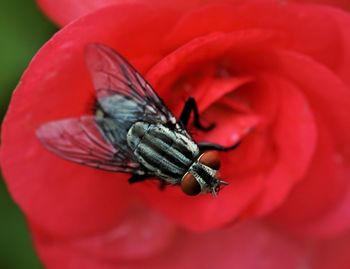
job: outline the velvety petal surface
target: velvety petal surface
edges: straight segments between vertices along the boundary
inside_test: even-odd
[[[128,57],[133,54],[139,60],[137,67],[142,71],[152,64],[156,50],[151,46],[157,46],[159,39],[166,30],[172,19],[172,15],[155,12],[152,16],[148,9],[138,6],[125,6],[122,10],[111,8],[83,19],[62,30],[39,51],[18,84],[2,127],[1,162],[3,173],[14,199],[26,213],[31,221],[55,233],[66,235],[81,234],[111,227],[117,221],[125,206],[132,197],[126,182],[127,174],[109,173],[92,169],[65,161],[50,153],[41,145],[35,135],[35,131],[40,125],[49,121],[70,117],[77,117],[83,114],[91,114],[94,100],[94,93],[84,60],[84,47],[87,42],[101,42],[118,48]],[[138,32],[141,26],[150,29],[125,40],[125,33]],[[138,18],[138,26],[132,18]],[[122,28],[125,32],[116,30]],[[117,32],[113,36],[110,32]]]
[[[291,240],[281,235],[277,234],[265,227],[252,223],[247,223],[239,226],[203,234],[193,234],[178,230],[174,235],[171,245],[165,246],[159,254],[145,257],[139,257],[137,253],[129,257],[120,257],[119,252],[119,248],[123,252],[125,242],[120,242],[117,238],[110,240],[109,249],[115,245],[114,249],[117,255],[113,255],[106,259],[106,254],[99,255],[100,248],[98,244],[88,246],[79,242],[67,242],[63,245],[56,241],[43,242],[42,238],[37,233],[35,237],[39,252],[44,258],[44,263],[53,268],[102,268],[104,269],[115,268],[209,268],[216,266],[223,268],[232,268],[233,263],[241,268],[251,269],[260,268],[272,269],[283,268],[294,269],[302,262],[303,258],[300,254],[297,245]],[[141,237],[140,246],[143,243]],[[203,255],[209,253],[214,255]]]
[[[46,15],[53,21],[57,24],[63,27],[65,25],[84,15],[97,10],[104,7],[112,5],[135,4],[140,4],[147,5],[153,7],[165,7],[177,10],[187,10],[191,8],[212,2],[218,2],[213,0],[178,0],[175,2],[170,1],[154,0],[143,1],[141,0],[63,0],[56,2],[49,0],[36,0],[37,4]],[[221,0],[221,2],[232,4],[237,4],[245,1],[243,0]]]
[[[349,175],[350,147],[348,140],[350,130],[347,127],[347,120],[350,115],[348,108],[350,104],[350,93],[348,87],[331,72],[327,69],[315,62],[302,56],[284,52],[279,61],[282,66],[278,67],[279,73],[282,69],[287,76],[302,88],[308,99],[318,123],[318,144],[313,161],[305,178],[290,195],[289,200],[276,214],[280,214],[280,220],[286,225],[296,229],[298,225],[312,219],[320,219],[324,218],[333,211],[335,205],[342,207],[350,207],[341,203],[346,203],[347,199],[345,198],[348,194]],[[348,217],[348,212],[343,211],[344,215],[338,219],[337,223],[333,221],[334,226],[327,226],[328,232],[347,229],[348,225],[344,225]],[[298,209],[298,205],[302,206],[302,210]],[[311,200],[310,193],[314,193]]]
[[[146,4],[152,6],[165,6],[177,9],[187,10],[194,7],[212,3],[218,3],[236,5],[247,2],[243,0],[222,0],[218,1],[210,0],[177,0],[176,3],[169,1],[150,0],[146,1],[138,0],[83,0],[63,0],[56,2],[49,0],[36,0],[37,4],[48,17],[60,26],[63,26],[80,17],[101,8],[111,5],[115,5],[129,3],[135,3]],[[346,0],[293,0],[293,2],[300,4],[315,4],[332,6],[348,10],[350,9],[350,3]],[[276,0],[258,0],[255,2],[265,2],[278,3]],[[281,2],[282,6],[285,2]]]
[[[168,36],[169,40],[168,44],[175,48],[188,41],[199,36],[214,32],[230,32],[245,29],[257,29],[262,32],[275,32],[280,35],[279,42],[275,39],[268,45],[272,47],[276,46],[301,53],[309,56],[333,70],[349,85],[349,76],[345,75],[346,67],[350,64],[347,56],[349,49],[349,35],[348,35],[350,19],[348,13],[337,9],[314,5],[305,5],[301,6],[290,3],[286,4],[266,1],[261,1],[257,3],[252,3],[248,2],[237,6],[215,4],[194,9],[181,18],[174,29]]]
[[[130,242],[133,246],[134,235],[138,235],[138,246],[141,251],[143,245],[149,245],[152,252],[155,243],[140,232],[133,232],[128,229],[121,231],[116,228],[115,236],[109,236],[108,244],[103,243],[103,237],[90,238],[62,243],[55,239],[45,240],[39,234],[35,233],[35,240],[39,253],[43,257],[44,263],[50,268],[64,268],[71,269],[83,267],[89,269],[100,268],[104,269],[121,268],[138,268],[142,269],[153,268],[211,268],[216,267],[228,269],[233,266],[246,269],[278,269],[282,268],[293,269],[299,268],[320,269],[345,269],[349,267],[350,263],[347,253],[350,244],[349,235],[330,240],[318,241],[304,241],[288,236],[265,224],[257,222],[246,222],[232,227],[200,234],[189,233],[182,230],[174,231],[170,239],[171,244],[162,244],[162,250],[157,254],[148,251],[147,255],[141,254],[137,248],[130,256],[124,254]],[[114,249],[114,254],[109,256],[110,249]],[[141,231],[151,229],[140,226]],[[107,251],[102,248],[103,244],[108,246]],[[118,234],[129,235],[124,237]],[[95,243],[89,245],[91,241]]]
[[[147,259],[157,254],[169,245],[174,239],[176,232],[174,225],[157,213],[146,208],[142,205],[133,203],[128,209],[128,214],[116,222],[112,228],[95,234],[91,234],[73,238],[61,238],[56,235],[48,234],[40,230],[35,224],[31,223],[31,229],[34,235],[34,241],[44,262],[48,268],[105,268],[109,268],[113,264],[126,262],[135,259]]]

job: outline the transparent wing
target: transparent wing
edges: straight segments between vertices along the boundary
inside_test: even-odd
[[[52,152],[68,160],[81,164],[104,170],[119,172],[128,172],[138,174],[144,174],[138,162],[134,161],[130,153],[123,149],[113,146],[102,134],[97,124],[105,124],[103,119],[98,119],[92,116],[83,116],[79,118],[73,118],[50,122],[43,125],[37,130],[37,136],[43,145]]]
[[[99,104],[105,113],[110,117],[117,119],[124,115],[138,116],[138,120],[144,120],[148,122],[162,123],[165,124],[169,123],[176,124],[176,119],[168,109],[152,88],[138,72],[120,55],[112,49],[101,44],[88,44],[86,50],[86,60],[88,68],[91,74]],[[115,105],[116,102],[111,102],[112,99],[132,104],[128,106],[125,105],[120,107]],[[137,107],[137,115],[135,112],[135,107]],[[130,123],[133,120],[131,116]]]

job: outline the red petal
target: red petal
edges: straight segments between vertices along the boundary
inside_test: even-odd
[[[67,162],[46,151],[35,136],[35,130],[42,124],[49,121],[90,113],[93,100],[93,92],[90,78],[84,62],[83,50],[86,42],[101,42],[117,48],[127,57],[131,55],[139,57],[140,61],[137,67],[142,70],[153,63],[159,40],[167,30],[173,16],[169,12],[165,15],[161,12],[151,15],[148,9],[128,6],[123,8],[109,8],[79,20],[59,32],[39,51],[19,83],[14,95],[2,129],[1,164],[9,189],[15,200],[25,212],[31,221],[60,234],[80,234],[109,227],[117,221],[131,194],[127,192],[126,181],[127,175],[99,171]],[[130,33],[137,33],[126,38]],[[144,29],[141,33],[140,28]]]
[[[62,242],[58,240],[45,240],[40,234],[36,234],[36,245],[46,268],[58,269],[62,268],[71,269],[80,268],[93,269],[136,268],[148,269],[167,268],[171,269],[184,268],[217,268],[228,269],[232,268],[253,269],[278,269],[282,268],[289,269],[301,268],[320,269],[347,269],[350,265],[348,250],[350,246],[350,235],[341,238],[320,242],[303,240],[299,241],[282,234],[275,230],[261,223],[245,223],[231,228],[199,234],[194,234],[178,230],[171,238],[171,244],[164,245],[160,252],[142,257],[138,251],[142,246],[149,245],[152,250],[154,244],[153,240],[146,240],[146,236],[141,231],[150,229],[140,225],[141,232],[136,231],[136,235],[140,236],[140,240],[135,241],[132,233],[128,243],[128,237],[112,236],[107,240],[102,236],[66,242]],[[123,256],[124,249],[134,249],[134,256]],[[127,234],[130,228],[125,226],[125,230],[120,233]],[[90,241],[94,244],[85,244]],[[113,255],[109,256],[112,251]]]
[[[53,20],[56,24],[63,26],[80,17],[101,8],[112,5],[135,4],[139,4],[146,5],[152,7],[158,8],[162,7],[179,10],[185,10],[197,6],[210,3],[211,1],[218,2],[217,0],[207,0],[204,2],[201,0],[177,0],[176,3],[171,1],[153,0],[142,1],[134,0],[61,0],[58,2],[54,2],[50,0],[35,0],[44,13]],[[244,0],[221,0],[221,2],[226,3],[234,4],[246,1]]]
[[[288,1],[282,4],[275,1],[260,1],[260,3],[245,1],[247,3],[238,6],[220,5],[212,5],[194,9],[181,18],[174,30],[169,33],[168,37],[172,50],[194,38],[214,32],[229,32],[243,30],[261,29],[265,31],[269,30],[278,34],[282,37],[282,42],[271,42],[270,46],[279,47],[309,55],[333,69],[350,85],[350,79],[346,72],[350,59],[347,55],[349,53],[350,41],[350,19],[349,14],[340,10],[318,6],[306,5],[304,6],[292,4]]]
[[[257,102],[263,103],[260,109],[271,110],[275,105],[276,109],[273,113],[272,122],[265,125],[261,131],[261,135],[267,132],[269,137],[268,144],[269,151],[265,151],[263,158],[272,158],[270,167],[265,170],[265,186],[263,194],[254,207],[254,214],[263,215],[274,209],[283,201],[284,201],[290,192],[299,181],[303,180],[313,156],[317,139],[317,129],[313,114],[307,101],[302,92],[303,89],[299,88],[287,81],[276,76],[264,74],[262,90],[263,94],[256,95]],[[270,116],[261,112],[261,118],[267,120]]]
[[[139,3],[145,5],[156,7],[164,7],[186,11],[192,8],[197,9],[202,6],[210,4],[228,4],[236,8],[239,5],[248,1],[242,0],[208,0],[204,1],[200,0],[177,0],[175,5],[172,1],[151,0],[146,1],[128,0],[129,1],[114,0],[62,0],[58,2],[54,2],[50,0],[35,0],[44,13],[59,25],[63,26],[80,17],[101,8],[112,5]],[[350,10],[350,3],[346,0],[293,0],[293,2],[304,4],[320,4],[333,6],[342,8],[346,10]],[[262,2],[276,4],[275,0],[263,0]],[[287,2],[282,4],[286,6],[290,3]],[[253,4],[253,1],[249,2]]]
[[[36,0],[38,4],[45,14],[51,18],[55,22],[59,25],[63,26],[80,17],[97,10],[111,5],[139,4],[151,6],[158,6],[162,4],[162,1],[157,0],[146,2],[148,1],[136,1],[106,0],[62,0],[58,2],[54,2],[50,0]],[[119,9],[123,9],[122,5]]]
[[[329,16],[329,20],[331,20],[335,22],[337,26],[337,30],[339,38],[339,44],[342,44],[339,47],[339,55],[336,60],[336,63],[333,69],[334,72],[339,75],[340,78],[345,82],[348,87],[350,87],[350,77],[348,73],[350,62],[350,18],[349,13],[340,10],[323,8],[320,8],[316,10],[321,12],[320,13],[326,14]],[[348,9],[350,8],[350,3],[346,0]],[[334,48],[335,50],[335,46],[331,46]]]
[[[99,9],[112,5],[138,3],[143,4],[147,4],[140,1],[132,1],[110,0],[62,0],[58,2],[54,2],[50,0],[35,0],[44,13],[56,23],[61,26],[63,26],[82,16],[86,15]],[[156,4],[157,1],[152,1]]]
[[[296,3],[307,4],[318,4],[327,5],[335,7],[344,8],[342,9],[349,10],[350,8],[350,4],[348,0],[292,0],[296,2]]]
[[[341,233],[348,230],[350,225],[350,215],[349,211],[350,201],[350,184],[347,184],[346,188],[340,198],[336,205],[330,210],[325,214],[318,218],[306,224],[302,227],[305,234],[311,235],[317,237],[321,237],[332,238]]]
[[[279,57],[278,64],[274,63],[270,68],[280,75],[285,76],[296,82],[303,91],[316,118],[318,127],[318,139],[316,151],[308,173],[304,179],[291,194],[285,205],[276,212],[275,217],[282,223],[292,229],[301,231],[308,221],[312,222],[324,218],[334,210],[339,203],[347,202],[347,199],[343,199],[344,195],[348,195],[348,191],[350,163],[350,142],[349,144],[350,130],[348,127],[348,120],[350,117],[350,91],[332,72],[315,62],[305,57],[291,53],[284,52],[280,52]],[[337,221],[332,220],[333,226],[324,227],[323,232],[331,233],[335,231],[339,231],[349,227],[348,218],[348,213],[343,211],[343,216],[338,215]],[[346,205],[341,205],[341,207],[346,207]]]
[[[129,210],[128,215],[119,221],[112,227],[108,230],[98,233],[71,239],[64,239],[48,234],[43,233],[33,224],[32,229],[35,235],[34,240],[44,264],[49,268],[101,268],[110,262],[125,262],[132,260],[146,258],[157,254],[169,245],[175,234],[174,226],[168,221],[158,214],[149,210],[142,206],[132,206]]]
[[[265,268],[272,269],[278,269],[282,268],[293,269],[300,263],[301,255],[297,246],[290,240],[258,224],[248,223],[240,226],[204,234],[194,234],[178,231],[173,238],[172,244],[164,247],[160,253],[151,257],[143,258],[138,255],[138,248],[151,244],[151,248],[154,244],[152,239],[144,241],[142,236],[139,242],[130,240],[130,242],[119,241],[118,236],[110,238],[107,242],[100,237],[96,237],[94,244],[87,245],[82,242],[91,240],[89,239],[62,243],[54,240],[49,242],[37,234],[36,243],[45,265],[49,268],[65,268],[70,269],[77,268],[98,269],[125,268],[175,268],[212,268],[217,267],[225,269],[235,267],[247,269]],[[119,251],[124,252],[125,243],[127,248],[132,247],[136,249],[132,260],[120,257]],[[104,248],[108,253],[100,253]],[[113,251],[114,255],[108,256]],[[141,225],[139,229],[144,229]]]
[[[332,238],[332,240],[326,240],[318,242],[314,247],[310,246],[311,251],[309,252],[310,256],[311,264],[311,268],[320,269],[331,269],[335,268],[340,269],[348,269],[350,266],[350,258],[349,254],[350,244],[350,234],[348,231],[347,234],[343,234],[336,238]]]

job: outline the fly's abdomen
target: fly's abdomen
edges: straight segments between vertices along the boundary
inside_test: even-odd
[[[129,130],[127,138],[128,144],[132,149],[136,159],[154,175],[167,181],[174,184],[178,183],[186,172],[194,160],[198,157],[199,151],[197,145],[187,137],[168,128],[160,124],[151,124],[143,122],[137,122]]]

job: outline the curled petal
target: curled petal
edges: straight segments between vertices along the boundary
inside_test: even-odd
[[[348,177],[350,164],[350,146],[348,140],[350,135],[350,131],[347,127],[347,120],[350,116],[350,112],[348,108],[350,105],[350,91],[339,78],[334,75],[330,70],[306,57],[289,52],[280,52],[279,65],[271,68],[278,74],[282,73],[301,87],[315,116],[318,130],[318,139],[315,154],[305,178],[295,189],[289,197],[285,205],[279,209],[275,216],[285,225],[295,230],[302,229],[303,225],[310,221],[318,219],[326,218],[335,207],[334,206],[348,201],[344,198],[347,194]],[[348,228],[349,223],[345,224],[346,217],[347,213],[343,211],[344,217],[339,216],[338,222],[333,221],[334,226],[327,226],[328,232],[344,230]],[[311,200],[310,193],[314,193]],[[302,211],[297,205],[302,206]],[[327,233],[325,229],[322,231]]]

